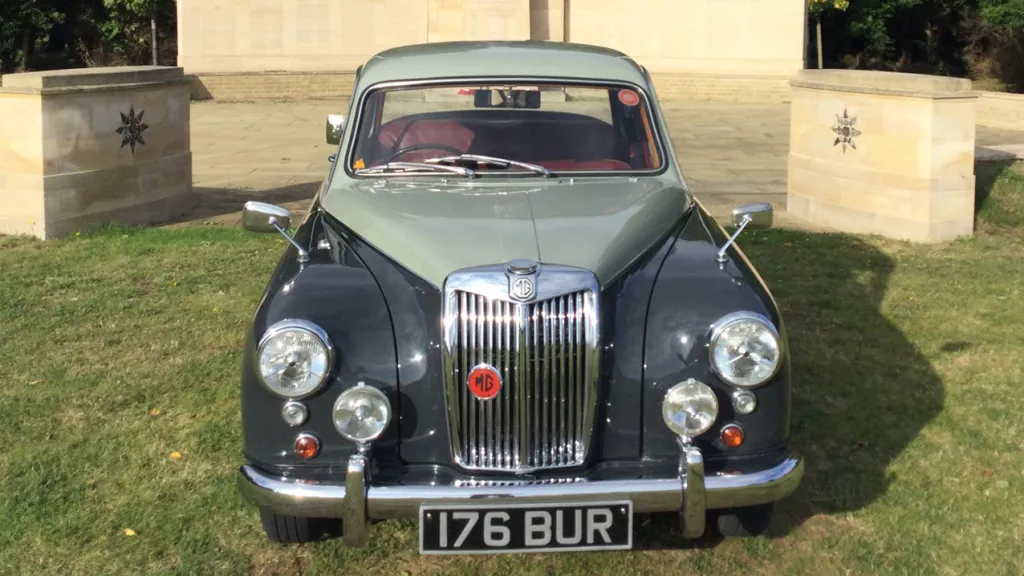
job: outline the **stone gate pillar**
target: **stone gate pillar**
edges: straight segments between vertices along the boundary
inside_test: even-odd
[[[27,234],[46,239],[92,228],[104,223],[148,224],[167,220],[192,210],[192,168],[190,147],[189,84],[180,67],[121,67],[63,70],[4,75],[0,96],[0,234]]]
[[[973,233],[975,197],[974,157],[976,96],[969,80],[925,75],[849,70],[804,70],[792,82],[788,196],[788,211],[796,217],[844,231],[878,234],[894,238],[936,243]]]

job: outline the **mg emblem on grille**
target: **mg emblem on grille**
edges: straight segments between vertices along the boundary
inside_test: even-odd
[[[474,396],[481,400],[489,400],[497,396],[501,389],[502,385],[502,379],[500,373],[492,366],[486,364],[482,364],[475,367],[471,372],[467,381],[467,385]]]
[[[512,280],[510,290],[510,296],[517,300],[523,301],[528,300],[534,296],[535,290],[534,280],[530,277],[517,277]]]

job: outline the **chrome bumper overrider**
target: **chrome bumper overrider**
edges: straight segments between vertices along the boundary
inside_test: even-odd
[[[589,501],[632,500],[634,513],[679,511],[684,537],[697,538],[705,531],[705,510],[750,506],[778,501],[794,491],[803,476],[803,460],[797,456],[790,456],[774,467],[752,473],[705,476],[702,453],[696,447],[687,447],[681,457],[679,477],[673,478],[587,481],[558,484],[530,484],[503,486],[404,485],[400,486],[373,486],[368,483],[369,462],[365,455],[355,455],[350,458],[345,483],[324,483],[270,476],[249,465],[242,466],[238,473],[238,486],[244,497],[255,504],[285,515],[344,519],[344,539],[351,546],[363,546],[366,541],[366,527],[368,519],[417,518],[421,504],[484,502],[489,505],[500,503],[577,503]]]

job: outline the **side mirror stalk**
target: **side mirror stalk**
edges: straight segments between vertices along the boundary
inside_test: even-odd
[[[742,233],[745,228],[753,219],[749,214],[744,216],[735,232],[720,249],[717,254],[716,262],[723,264],[728,261],[725,255],[727,250],[734,242],[737,237]]]
[[[286,229],[281,226],[274,217],[270,217],[270,224],[298,251],[297,259],[300,264],[303,265],[309,262],[310,258],[307,250],[302,247],[289,233]]]
[[[726,254],[727,249],[734,243],[737,238],[748,226],[752,229],[759,230],[770,229],[773,224],[773,206],[768,203],[743,204],[732,211],[734,225],[738,227],[733,235],[723,244],[717,253],[716,260],[722,268],[727,261]]]

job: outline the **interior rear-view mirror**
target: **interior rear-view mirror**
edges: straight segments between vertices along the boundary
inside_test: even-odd
[[[508,108],[531,109],[539,109],[541,105],[540,91],[535,89],[526,90],[520,89],[477,89],[474,93],[474,106],[478,108]]]

